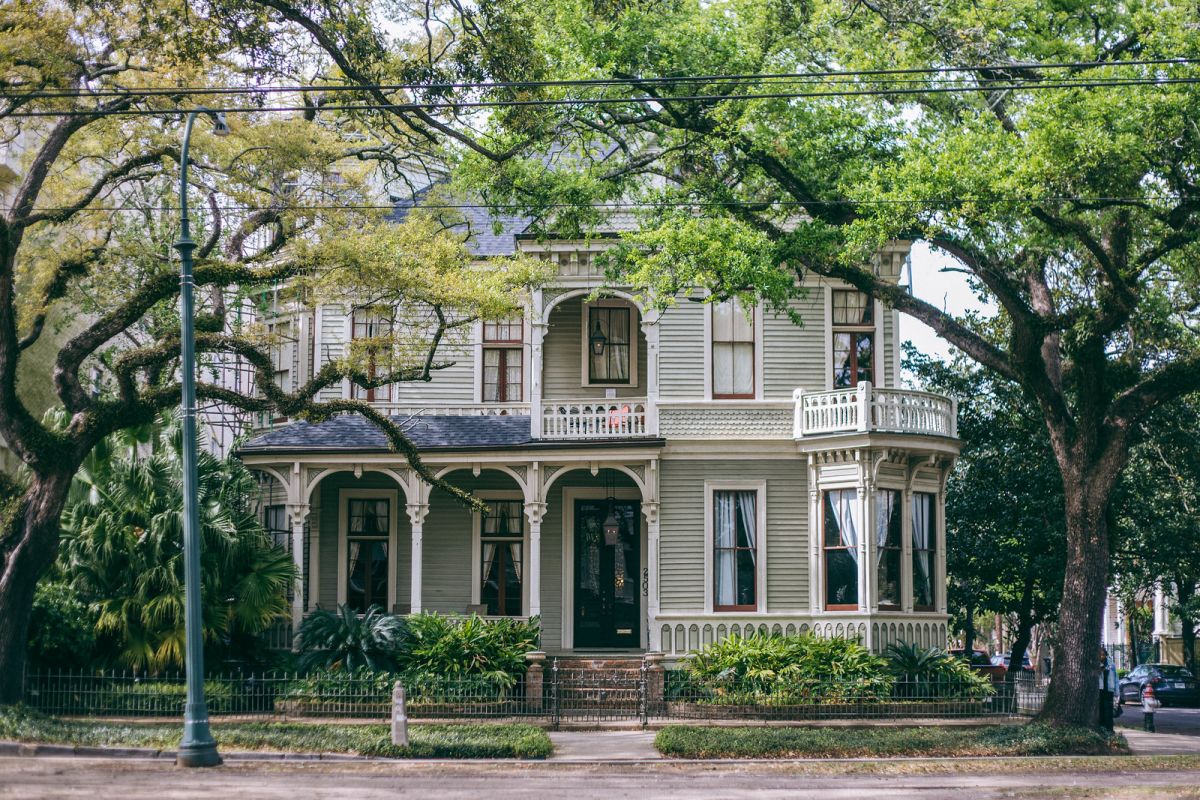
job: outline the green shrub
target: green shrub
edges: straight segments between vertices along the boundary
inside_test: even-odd
[[[387,614],[377,606],[372,606],[361,616],[345,605],[339,605],[337,612],[319,609],[303,620],[299,631],[300,667],[305,670],[315,668],[354,671],[362,669],[378,671],[396,671],[407,637],[407,624],[403,618]]]
[[[408,675],[477,676],[488,676],[494,680],[514,682],[526,669],[525,654],[538,648],[540,634],[538,620],[532,619],[527,622],[513,619],[486,620],[474,615],[463,617],[427,613],[408,618],[408,635],[405,651],[400,658],[402,670]]]
[[[958,726],[936,727],[794,727],[784,728],[750,727],[746,728],[671,726],[663,729],[656,735],[655,746],[663,755],[682,758],[842,758],[920,756],[940,757],[1128,754],[1128,746],[1122,737],[1107,737],[1086,728],[1059,728],[1036,724],[1022,725],[999,725],[970,728]]]
[[[896,676],[895,697],[910,699],[983,699],[995,693],[989,677],[975,670],[965,661],[937,648],[926,648],[910,643],[898,643],[890,646],[884,653],[890,670]]]
[[[840,703],[884,700],[891,696],[892,678],[887,669],[887,662],[857,642],[842,638],[823,638],[812,635],[790,636],[757,633],[747,637],[731,636],[690,654],[685,663],[685,690],[695,690],[702,702],[776,704]]]
[[[28,663],[31,668],[61,670],[89,667],[95,659],[96,641],[96,627],[98,616],[69,584],[62,582],[43,581],[37,585],[33,602],[28,639]]]

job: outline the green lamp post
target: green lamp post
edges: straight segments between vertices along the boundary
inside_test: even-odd
[[[181,287],[181,357],[184,515],[183,522],[185,598],[185,647],[186,699],[183,734],[177,758],[178,765],[189,767],[217,766],[222,763],[210,730],[203,680],[204,671],[200,565],[200,534],[199,530],[195,375],[194,294],[192,253],[196,245],[190,236],[187,193],[190,137],[196,117],[203,113],[213,119],[215,135],[228,135],[229,128],[223,114],[202,109],[188,113],[181,152],[181,169],[179,197],[181,216],[180,238],[174,245],[181,257],[180,279]]]

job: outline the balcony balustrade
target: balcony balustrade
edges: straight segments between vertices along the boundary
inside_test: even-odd
[[[869,382],[862,382],[855,388],[821,392],[795,391],[794,437],[798,439],[833,434],[861,432],[882,432],[957,437],[957,403],[952,399],[927,392],[873,387]]]
[[[651,436],[655,435],[648,410],[650,406],[644,398],[624,398],[611,400],[548,400],[543,402],[541,408],[541,437],[545,439],[577,440],[598,439],[613,439]]]

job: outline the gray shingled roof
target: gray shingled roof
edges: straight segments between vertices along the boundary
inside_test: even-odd
[[[516,236],[526,231],[532,218],[513,215],[491,215],[477,198],[461,201],[465,207],[453,209],[455,213],[463,218],[464,222],[452,227],[468,234],[467,246],[473,255],[480,257],[512,255],[516,252]],[[422,202],[428,191],[424,190],[414,199],[404,199],[396,201],[394,209],[387,219],[398,222],[403,221],[415,206]]]
[[[402,426],[416,446],[422,451],[444,449],[492,449],[516,447],[532,442],[530,417],[526,415],[496,416],[440,416],[392,417],[393,421]],[[239,452],[246,454],[307,451],[336,452],[385,452],[389,450],[387,439],[379,429],[364,417],[355,414],[338,416],[320,423],[296,422],[257,436],[242,446]]]

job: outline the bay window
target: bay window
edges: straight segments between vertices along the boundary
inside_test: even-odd
[[[859,595],[858,565],[859,561],[858,541],[858,498],[856,489],[840,489],[823,492],[823,561],[825,594],[824,605],[827,610],[857,610]]]
[[[917,492],[912,495],[912,542],[913,608],[919,610],[933,610],[935,605],[934,582],[936,543],[936,496],[931,493]]]
[[[876,491],[876,586],[878,607],[882,609],[899,609],[901,600],[901,584],[902,510],[901,491],[886,489]]]
[[[870,297],[859,291],[833,290],[832,295],[832,338],[833,388],[851,388],[862,382],[874,382],[874,359],[875,349],[874,304]]]

